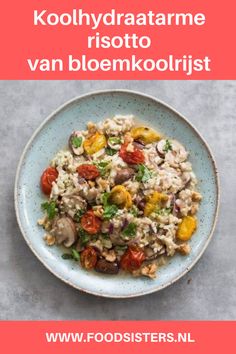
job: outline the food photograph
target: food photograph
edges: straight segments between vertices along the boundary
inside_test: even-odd
[[[1,162],[1,261],[0,306],[2,318],[28,320],[47,319],[64,320],[68,319],[89,320],[163,320],[234,319],[236,315],[234,295],[236,282],[235,261],[236,248],[233,236],[236,223],[234,215],[235,195],[235,145],[233,137],[236,126],[235,103],[236,85],[234,81],[4,81],[0,83],[1,106],[1,138],[3,152]]]

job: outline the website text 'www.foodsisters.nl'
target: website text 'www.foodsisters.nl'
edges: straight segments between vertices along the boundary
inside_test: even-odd
[[[103,333],[101,332],[46,332],[45,335],[46,341],[49,343],[123,343],[186,343],[195,343],[195,340],[190,332],[178,332],[176,333],[168,332],[107,332]]]

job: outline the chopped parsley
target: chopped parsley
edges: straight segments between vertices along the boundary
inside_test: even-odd
[[[172,150],[172,144],[171,143],[167,138],[163,149],[164,152],[168,152],[168,151]]]
[[[105,191],[102,195],[102,203],[104,206],[105,207],[109,204],[108,200],[110,196],[110,193],[106,192]]]
[[[80,209],[82,210],[77,210],[77,211],[74,216],[73,218],[75,222],[79,223],[83,214],[85,213],[85,210]]]
[[[108,220],[115,216],[116,215],[118,211],[118,207],[116,205],[112,204],[109,203],[109,201],[110,193],[106,192],[102,194],[102,202],[104,207],[104,211],[103,216],[104,220]]]
[[[133,216],[137,217],[138,215],[138,208],[136,206],[132,206],[131,210],[130,208],[130,212]]]
[[[124,229],[122,233],[124,236],[133,237],[136,235],[137,226],[136,224],[131,222],[132,223],[129,223],[127,227]]]
[[[71,144],[72,142],[73,147],[77,148],[81,147],[82,141],[82,137],[73,136],[71,140]]]
[[[118,207],[115,205],[106,205],[104,209],[103,218],[104,220],[108,220],[112,218],[116,215],[118,211]]]
[[[108,161],[99,161],[101,162],[96,162],[94,163],[98,169],[101,176],[104,177],[107,171],[107,167],[109,163]]]
[[[109,147],[108,147],[104,149],[106,150],[105,151],[108,156],[112,156],[116,154],[117,152],[118,151]]]
[[[116,215],[118,211],[118,207],[116,205],[112,204],[109,203],[109,201],[110,193],[106,192],[104,192],[102,196],[102,202],[104,209],[103,218],[104,220],[108,220],[115,216]]]
[[[65,260],[74,259],[72,260],[79,261],[80,259],[80,255],[78,251],[76,249],[72,248],[71,251],[71,253],[66,253],[62,254],[62,258]]]
[[[85,230],[81,229],[78,232],[79,240],[79,244],[80,242],[81,247],[85,246],[90,239],[89,235]]]
[[[67,253],[63,253],[65,254],[61,254],[63,255],[61,256],[64,260],[73,259],[73,258],[72,254]]]
[[[108,233],[101,233],[101,235],[100,236],[104,239],[110,239],[110,237]]]
[[[112,144],[120,144],[121,142],[121,138],[119,137],[109,137],[108,141]]]
[[[152,173],[145,165],[141,164],[139,164],[138,167],[138,172],[136,176],[136,180],[139,182],[146,182],[151,178],[152,174]]]
[[[75,249],[73,248],[71,251],[72,256],[75,261],[79,261],[80,260],[80,256],[79,252]]]
[[[169,215],[172,211],[172,209],[170,206],[169,208],[165,208],[159,209],[156,211],[157,214],[161,216]]]
[[[42,211],[43,209],[47,214],[49,220],[52,220],[56,215],[58,211],[56,207],[56,203],[55,201],[51,201],[49,202],[45,202],[41,204]]]

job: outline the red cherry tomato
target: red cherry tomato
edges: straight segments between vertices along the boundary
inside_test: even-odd
[[[127,151],[127,143],[126,143],[122,145],[120,150],[119,155],[126,163],[131,164],[139,164],[144,162],[144,152],[139,149],[135,147],[133,151]]]
[[[120,266],[121,264],[121,268],[127,271],[131,272],[135,270],[139,269],[145,259],[145,255],[141,248],[135,245],[131,245],[133,246],[130,246],[123,256],[122,255]]]
[[[44,194],[49,195],[50,195],[52,187],[52,183],[56,180],[58,176],[58,171],[55,169],[57,168],[49,167],[43,172],[43,173],[41,177],[41,188]]]
[[[90,270],[94,268],[97,262],[97,254],[94,248],[90,246],[88,246],[81,252],[80,256],[80,260],[82,267],[88,270]]]
[[[84,230],[90,234],[96,234],[100,231],[101,227],[101,220],[94,214],[93,210],[88,210],[81,218],[81,225]]]
[[[95,180],[100,174],[98,169],[95,165],[87,164],[81,164],[77,169],[78,174],[83,178],[87,180]]]

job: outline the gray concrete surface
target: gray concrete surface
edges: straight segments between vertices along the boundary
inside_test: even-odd
[[[236,81],[161,81],[122,81],[47,81],[1,81],[0,86],[0,128],[1,146],[0,177],[0,319],[122,319],[196,319],[219,319],[223,320],[236,319],[236,196],[235,192],[236,184],[235,138],[236,126]],[[49,273],[31,252],[22,237],[16,222],[13,201],[13,190],[16,167],[23,148],[33,132],[45,117],[65,101],[75,96],[93,90],[110,88],[126,88],[138,90],[155,96],[165,101],[187,116],[192,123],[198,128],[209,143],[217,160],[221,176],[221,207],[218,224],[213,239],[203,257],[189,274],[170,287],[158,293],[138,298],[126,300],[103,299],[82,293],[68,286]]]

